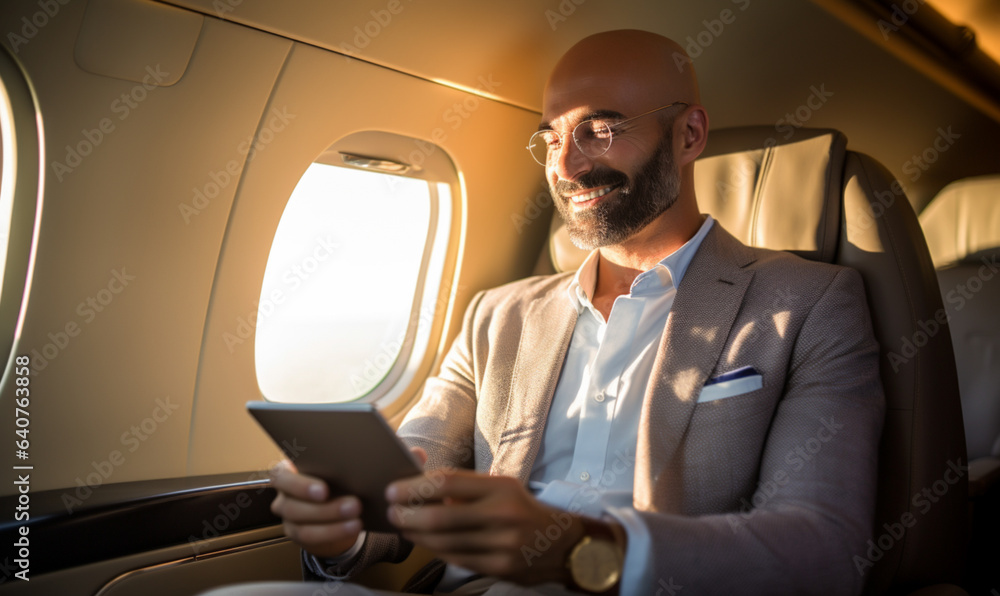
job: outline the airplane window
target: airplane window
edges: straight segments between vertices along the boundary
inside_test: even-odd
[[[13,132],[14,128],[12,104],[6,90],[0,80],[0,289],[2,289],[8,249],[12,214],[14,201],[14,179],[15,161]]]
[[[281,217],[268,257],[258,309],[255,354],[258,381],[264,397],[272,401],[317,403],[377,399],[414,368],[426,352],[443,269],[451,213],[449,184],[316,162],[311,164],[296,186]]]

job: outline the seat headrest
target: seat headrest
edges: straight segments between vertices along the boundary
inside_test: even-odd
[[[839,131],[823,129],[797,129],[789,140],[779,139],[775,127],[755,126],[710,131],[707,147],[695,165],[695,187],[700,210],[711,215],[732,234],[748,245],[791,251],[809,259],[832,262],[837,250],[843,170],[847,140]],[[559,213],[553,214],[549,249],[556,271],[570,271],[579,267],[588,252],[573,247]]]
[[[946,265],[967,261],[976,261],[985,256],[1000,254],[1000,174],[965,179],[951,183],[943,189],[938,194],[922,212],[919,217],[935,267],[940,268]]]

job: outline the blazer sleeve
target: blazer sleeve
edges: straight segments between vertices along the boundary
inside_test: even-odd
[[[884,397],[879,375],[879,348],[874,338],[860,274],[844,268],[837,273],[807,315],[794,343],[783,393],[767,436],[752,506],[740,512],[689,517],[681,515],[623,509],[609,511],[627,526],[639,523],[653,546],[644,553],[627,553],[627,567],[638,561],[643,573],[625,573],[621,593],[653,593],[666,586],[701,594],[859,594],[863,587],[866,555],[874,518],[878,448],[884,413]]]
[[[425,470],[437,470],[453,468],[475,468],[474,443],[478,386],[475,365],[474,345],[478,334],[484,333],[488,323],[479,312],[484,291],[474,297],[466,311],[462,327],[443,362],[439,374],[427,380],[421,399],[407,414],[396,433],[407,445],[422,447],[428,455]]]

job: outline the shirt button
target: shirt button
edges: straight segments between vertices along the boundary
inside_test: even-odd
[[[600,403],[604,401],[605,399],[605,395],[603,392],[599,393],[595,396],[595,400]]]
[[[580,474],[580,479],[585,482],[589,480],[590,478],[590,474],[586,471],[585,471]]]

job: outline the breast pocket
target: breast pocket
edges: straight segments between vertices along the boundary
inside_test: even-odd
[[[734,397],[762,388],[762,377],[759,373],[728,380],[707,384],[703,387],[696,402],[701,403]]]

